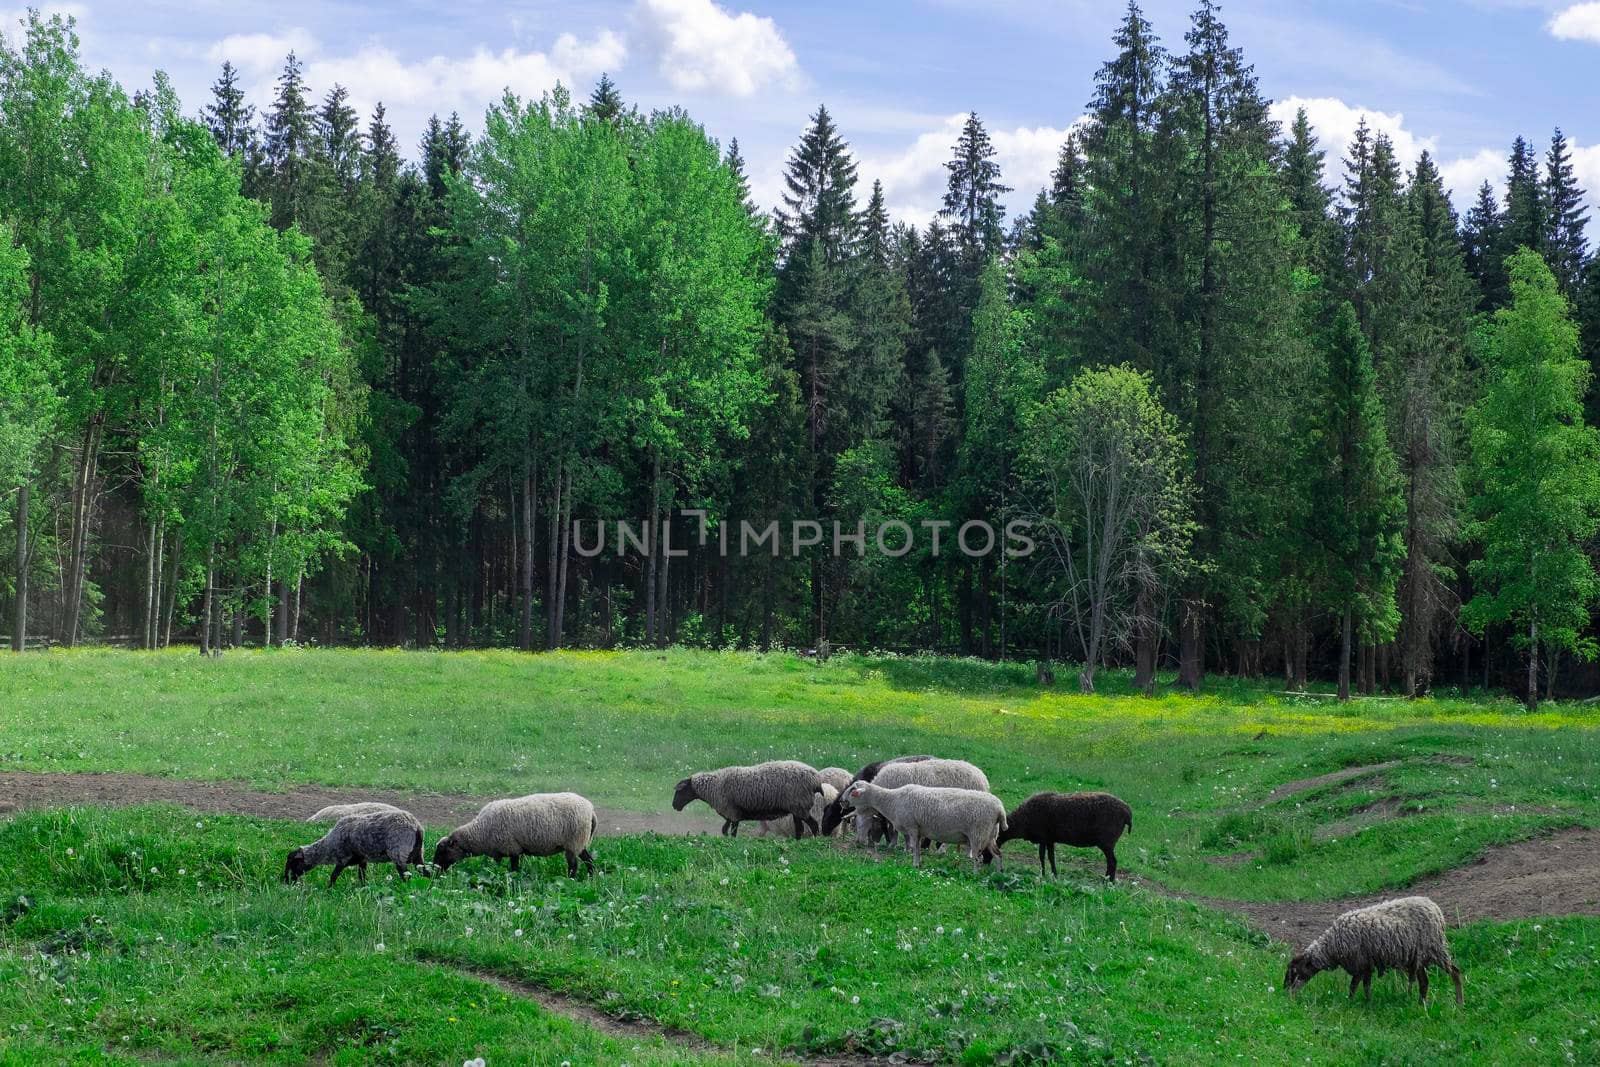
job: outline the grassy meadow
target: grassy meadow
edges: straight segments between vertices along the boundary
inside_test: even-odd
[[[1114,675],[1096,697],[1035,686],[1031,667],[944,660],[700,653],[433,654],[289,650],[199,656],[85,651],[0,660],[0,770],[133,772],[279,788],[308,783],[495,795],[571,787],[612,808],[665,812],[674,780],[693,769],[781,756],[852,767],[886,755],[922,750],[973,759],[1009,805],[1038,789],[1110,788],[1134,806],[1134,831],[1118,847],[1127,880],[1105,886],[1097,853],[1062,849],[1060,882],[1040,882],[1027,843],[1011,846],[1005,871],[978,876],[952,856],[914,872],[899,855],[878,863],[828,842],[638,836],[599,840],[600,877],[567,882],[556,859],[526,865],[518,876],[478,860],[435,880],[346,879],[330,894],[323,870],[298,887],[279,884],[284,852],[313,836],[304,825],[159,807],[22,812],[0,822],[0,1063],[117,1062],[552,1063],[756,1062],[901,1053],[914,1060],[975,1063],[1110,1062],[1597,1062],[1600,1052],[1600,918],[1476,922],[1450,932],[1468,982],[1465,1012],[1444,997],[1423,1011],[1393,975],[1376,983],[1373,1005],[1346,1002],[1342,976],[1319,977],[1297,1001],[1277,992],[1288,950],[1228,914],[1154,891],[1259,901],[1325,899],[1392,888],[1467,861],[1487,846],[1570,825],[1600,826],[1600,712],[1558,705],[1531,716],[1510,702],[1286,699],[1250,685],[1221,682],[1204,696],[1134,697]],[[483,974],[575,997],[612,1015],[684,1032],[688,1040],[607,1035],[547,1011]],[[1343,768],[1393,762],[1391,767],[1272,799],[1275,787]]]

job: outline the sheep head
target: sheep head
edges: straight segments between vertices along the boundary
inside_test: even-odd
[[[686,778],[679,781],[675,787],[672,806],[675,811],[682,811],[691,802],[699,798],[694,786],[692,778]]]
[[[464,846],[453,840],[453,835],[447,835],[436,843],[432,859],[432,865],[442,873],[455,863],[467,857],[468,853]]]
[[[1295,955],[1289,962],[1283,984],[1285,989],[1293,995],[1321,970],[1306,951]]]
[[[293,849],[287,856],[283,879],[285,884],[297,882],[311,867],[305,856],[305,851],[302,847]]]

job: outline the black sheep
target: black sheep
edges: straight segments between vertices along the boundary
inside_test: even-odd
[[[840,795],[824,807],[820,828],[820,836],[831,836],[842,820],[846,812],[842,805],[842,801],[844,790],[840,790]],[[862,768],[852,781],[874,781],[881,769],[890,763],[913,762],[922,762],[935,758],[929,755],[912,755],[877,761]],[[874,836],[888,836],[886,823],[881,832]],[[875,823],[883,821],[874,816]]]
[[[1124,830],[1132,830],[1132,814],[1128,805],[1112,794],[1101,792],[1085,792],[1069,794],[1042,792],[1031,796],[1007,816],[1007,825],[997,838],[1002,846],[1007,840],[1019,838],[1038,844],[1041,876],[1048,856],[1052,875],[1056,875],[1055,844],[1099,848],[1107,860],[1107,878],[1114,882],[1117,866],[1114,848]]]

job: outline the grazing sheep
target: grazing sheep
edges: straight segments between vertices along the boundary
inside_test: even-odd
[[[845,787],[840,787],[840,792],[853,781],[874,781],[883,767],[896,763],[911,763],[928,761],[937,758],[929,755],[911,755],[877,761],[867,765],[847,782]],[[825,807],[821,823],[822,834],[830,837],[848,813],[847,807],[837,799]],[[865,844],[875,843],[878,838],[887,835],[887,826],[870,827],[867,822],[858,819],[856,825],[858,843]]]
[[[836,793],[843,790],[856,777],[843,767],[830,766],[819,770],[819,776],[824,784],[831,785]]]
[[[304,821],[309,823],[334,822],[347,815],[371,814],[386,811],[405,811],[396,806],[380,802],[357,802],[351,803],[331,805],[321,809]]]
[[[736,836],[740,822],[746,820],[774,820],[787,816],[793,817],[795,838],[800,837],[808,826],[813,834],[820,834],[818,822],[810,813],[814,799],[823,789],[818,770],[798,761],[785,760],[768,762],[752,766],[735,766],[695,774],[676,783],[672,805],[674,810],[681,811],[692,801],[701,800],[723,817],[722,835]]]
[[[1388,970],[1402,971],[1419,985],[1421,1002],[1426,1004],[1429,984],[1428,969],[1437,966],[1452,978],[1457,1005],[1463,1004],[1462,974],[1452,960],[1445,934],[1445,916],[1437,904],[1425,896],[1411,896],[1345,912],[1322,934],[1289,962],[1283,986],[1293,994],[1319,972],[1338,967],[1351,974],[1349,995],[1352,999],[1360,983],[1369,1002],[1372,976]]]
[[[442,871],[470,856],[487,856],[493,859],[509,858],[511,872],[519,871],[522,856],[542,857],[564,852],[568,878],[576,878],[580,859],[591,874],[596,870],[589,848],[598,826],[593,803],[574,792],[531,794],[518,798],[489,801],[472,820],[454,830],[436,844],[432,862]]]
[[[1084,792],[1069,794],[1042,791],[1030,797],[1007,815],[1007,826],[998,839],[1001,845],[1012,839],[1022,839],[1038,844],[1041,877],[1048,855],[1051,875],[1056,875],[1055,844],[1100,849],[1106,858],[1106,876],[1114,883],[1117,869],[1114,847],[1123,832],[1132,828],[1132,813],[1128,805],[1114,795],[1103,792]]]
[[[992,793],[970,789],[925,786],[910,784],[889,789],[875,782],[855,782],[841,795],[860,813],[881,814],[911,845],[914,866],[919,868],[924,840],[947,843],[964,842],[976,870],[981,870],[989,854],[993,853],[997,868],[1001,865],[997,842],[998,836],[1007,826],[1004,805]]]
[[[764,836],[789,836],[793,834],[793,816],[786,816],[776,820],[761,820],[758,832]],[[822,791],[814,798],[811,810],[811,814],[814,819],[819,819],[826,805],[833,802],[838,797],[838,789],[825,780],[822,785]]]
[[[409,813],[396,810],[343,816],[318,842],[291,850],[287,858],[283,878],[286,883],[296,882],[308,871],[318,866],[330,865],[334,868],[328,884],[331,889],[344,869],[352,865],[357,867],[361,883],[365,883],[367,863],[391,862],[403,878],[409,866],[422,864],[423,829],[419,821]]]

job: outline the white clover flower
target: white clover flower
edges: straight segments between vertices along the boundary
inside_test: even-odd
[[[524,936],[524,932],[522,928],[518,928],[513,931],[513,938],[521,938]]]

